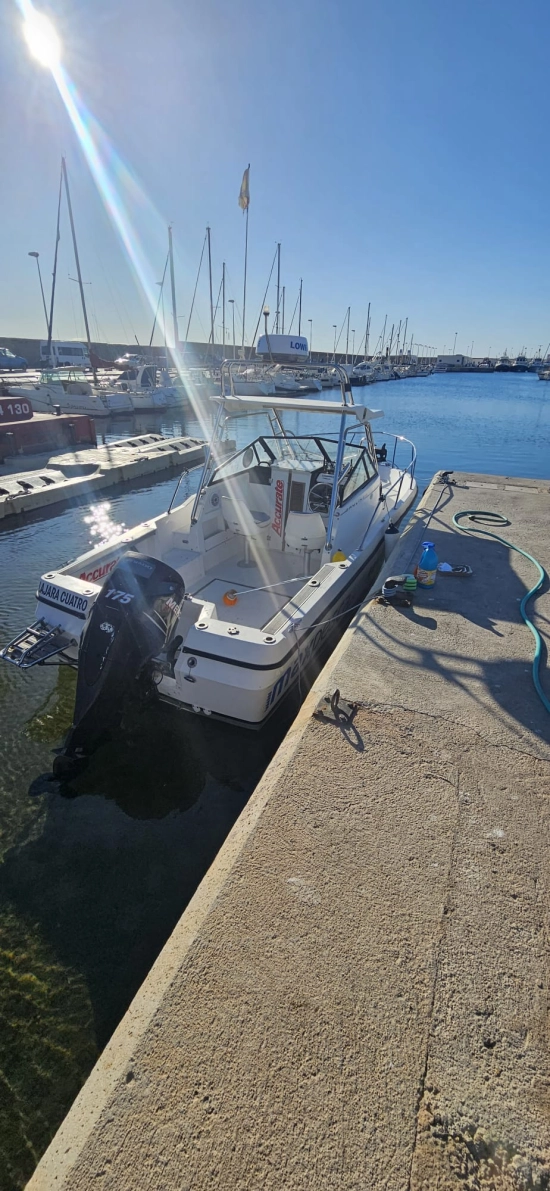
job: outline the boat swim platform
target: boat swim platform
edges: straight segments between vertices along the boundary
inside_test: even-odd
[[[535,580],[533,566],[495,541],[461,534],[451,525],[454,512],[479,507],[505,514],[512,524],[501,532],[550,568],[550,482],[454,473],[452,486],[434,478],[385,568],[386,575],[412,570],[426,537],[434,541],[440,559],[473,567],[469,578],[439,576],[433,590],[419,590],[410,609],[367,600],[321,673],[285,739],[28,1184],[30,1191],[150,1191],[343,1191],[446,1191],[548,1187],[550,1176],[550,1058],[548,1046],[548,933],[550,902],[550,721],[530,681],[534,640],[519,616],[519,600]],[[547,645],[550,637],[550,595],[546,584],[531,613]],[[542,681],[550,693],[548,665]]]

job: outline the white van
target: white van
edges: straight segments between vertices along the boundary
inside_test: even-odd
[[[49,353],[51,357],[51,363],[53,367],[68,366],[78,366],[82,368],[90,368],[91,364],[87,346],[82,343],[76,342],[56,341],[52,340],[48,353],[48,341],[41,341],[40,348],[40,356],[41,364],[48,366],[50,362]]]

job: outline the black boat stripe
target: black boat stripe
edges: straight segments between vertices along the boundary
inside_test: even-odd
[[[276,662],[264,664],[253,663],[230,658],[189,647],[183,647],[182,653],[204,658],[232,666],[254,670],[264,671],[273,670],[285,665],[309,637],[318,627],[318,621],[306,631],[298,644],[294,645],[292,649],[281,659]],[[353,582],[354,584],[377,552],[384,546],[383,541],[373,550],[358,572]],[[325,607],[323,618],[342,597],[342,592]]]
[[[43,595],[37,592],[36,595],[37,601],[69,614],[83,620],[86,620],[86,614],[63,605],[61,605],[47,598]]]

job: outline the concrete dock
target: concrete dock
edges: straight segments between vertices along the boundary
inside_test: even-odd
[[[505,513],[512,524],[501,532],[550,567],[550,483],[455,473],[453,486],[432,482],[388,566],[388,574],[412,570],[425,536],[435,541],[440,559],[473,567],[470,579],[439,576],[434,590],[418,591],[411,609],[367,601],[321,674],[286,738],[29,1183],[30,1191],[116,1191],[380,1191],[542,1191],[550,1186],[550,1058],[548,1046],[548,986],[550,886],[550,721],[530,681],[533,640],[519,616],[519,599],[536,578],[531,564],[497,543],[460,534],[450,524],[455,511],[479,508]],[[547,642],[550,638],[550,596],[545,589],[535,602],[533,618]],[[333,712],[325,697],[336,691],[356,709]],[[550,695],[548,667],[542,679]]]

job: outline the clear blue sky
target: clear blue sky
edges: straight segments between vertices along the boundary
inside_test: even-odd
[[[370,299],[375,340],[387,312],[390,325],[408,316],[416,340],[439,349],[474,345],[474,354],[536,348],[550,339],[548,244],[550,158],[548,148],[550,8],[546,0],[464,0],[458,5],[439,0],[293,0],[66,0],[50,0],[43,8],[54,20],[64,43],[64,67],[138,184],[130,187],[114,157],[110,166],[155,279],[160,279],[166,250],[166,223],[173,221],[180,331],[184,332],[206,223],[211,224],[215,291],[226,259],[229,293],[241,307],[244,218],[236,205],[243,168],[251,162],[248,336],[252,333],[276,242],[282,242],[282,279],[287,288],[287,308],[293,308],[300,276],[304,281],[303,330],[313,318],[313,347],[332,347],[334,322],[340,326],[349,303],[359,343]],[[36,268],[27,251],[39,250],[47,286],[51,275],[60,154],[67,156],[84,278],[91,282],[92,333],[111,340],[148,339],[153,318],[101,200],[52,77],[28,56],[16,0],[4,0],[0,29],[0,158],[2,162],[0,335],[44,335]],[[65,214],[60,248],[59,295],[55,332],[61,338],[82,336],[69,234]],[[209,325],[206,272],[190,336],[200,338]]]

